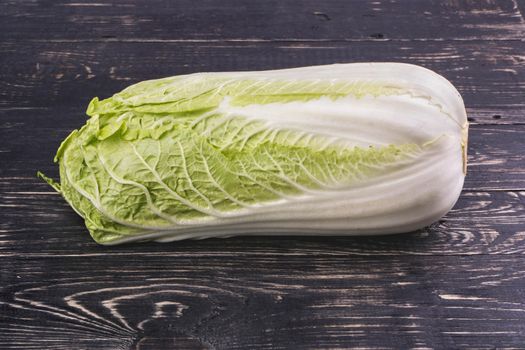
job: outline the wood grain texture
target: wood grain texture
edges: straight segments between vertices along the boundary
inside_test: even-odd
[[[467,1],[462,0],[432,1],[407,0],[401,1],[331,0],[319,1],[265,0],[259,4],[240,0],[204,1],[181,0],[177,1],[151,0],[98,1],[94,2],[73,0],[62,1],[35,0],[31,1],[9,0],[0,4],[0,37],[9,39],[115,41],[125,40],[140,41],[248,41],[252,42],[290,40],[354,41],[371,40],[490,40],[522,40],[525,32],[522,14],[515,0],[491,1],[487,0]]]
[[[131,244],[113,247],[98,246],[91,239],[80,217],[76,215],[60,196],[42,185],[33,185],[21,179],[32,191],[24,190],[15,185],[1,194],[4,199],[0,207],[0,257],[44,257],[67,256],[100,256],[116,254],[120,256],[140,256],[172,254],[190,256],[212,255],[217,257],[234,255],[238,253],[251,255],[255,258],[266,255],[327,254],[350,256],[359,255],[391,255],[395,256],[416,255],[474,255],[525,254],[525,191],[464,192],[453,210],[435,224],[418,232],[389,236],[371,237],[244,237],[177,242],[168,244],[149,243]]]
[[[459,349],[465,348],[488,349],[520,348],[523,344],[525,317],[524,294],[525,272],[517,265],[515,256],[386,257],[382,256],[352,257],[342,254],[304,252],[299,254],[251,254],[233,249],[220,256],[206,255],[182,256],[174,252],[160,256],[116,256],[109,254],[89,258],[85,257],[14,258],[0,259],[0,267],[15,272],[3,278],[2,289],[5,296],[1,304],[0,328],[9,338],[0,338],[0,347],[16,349],[40,349],[44,347],[56,349],[161,349],[166,348],[188,349],[201,348],[234,349],[258,348],[265,349],[341,348],[400,349],[416,348]]]
[[[455,84],[470,109],[483,112],[472,116],[475,121],[483,123],[505,122],[510,123],[524,123],[525,95],[525,42],[513,42],[506,44],[497,41],[463,42],[421,42],[395,43],[391,42],[321,43],[243,43],[235,44],[207,43],[203,44],[171,43],[29,43],[10,41],[0,44],[5,63],[0,68],[0,107],[12,107],[86,106],[94,96],[108,97],[135,82],[143,80],[202,71],[218,71],[272,69],[342,62],[377,61],[396,61],[418,64],[437,71]],[[500,115],[500,119],[493,119],[494,115]]]
[[[14,184],[8,180],[0,184],[0,189],[11,190],[14,185],[20,191],[29,191],[42,182],[35,177],[36,171],[40,170],[51,176],[58,178],[58,167],[52,161],[58,147],[63,139],[72,131],[84,125],[86,117],[82,108],[55,108],[0,110],[0,139],[8,140],[0,145],[0,162],[4,165],[0,170],[0,180],[21,177],[21,182]],[[523,154],[525,147],[525,125],[487,125],[471,124],[469,131],[468,164],[468,175],[465,180],[465,189],[473,191],[488,191],[492,190],[509,191],[525,189],[525,164]],[[495,123],[501,119],[493,119]],[[50,190],[45,187],[38,186],[46,190]]]
[[[96,1],[5,0],[0,5],[0,349],[510,349],[524,349],[525,339],[525,44],[525,0],[368,1],[362,0],[291,1],[199,0],[144,0]],[[85,122],[84,110],[92,96],[106,97],[137,81],[200,71],[251,70],[358,61],[397,61],[413,63],[433,69],[452,81],[464,97],[471,124],[469,143],[469,167],[464,190],[454,209],[437,223],[419,232],[377,237],[243,237],[157,244],[151,243],[105,247],[94,244],[82,222],[62,198],[34,176],[38,169],[56,178],[58,174],[52,158],[62,138]]]

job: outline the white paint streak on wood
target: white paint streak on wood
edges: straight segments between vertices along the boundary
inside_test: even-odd
[[[458,300],[477,301],[481,300],[486,301],[495,301],[492,299],[488,298],[484,298],[472,296],[468,296],[455,294],[438,294],[438,295],[441,299],[448,300]]]

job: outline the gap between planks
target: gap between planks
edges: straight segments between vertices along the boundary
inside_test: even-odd
[[[145,38],[104,38],[82,39],[25,39],[17,40],[17,42],[52,43],[110,43],[114,42],[131,43],[211,43],[240,44],[244,43],[248,44],[267,43],[339,43],[366,42],[457,42],[478,42],[482,43],[488,41],[517,42],[525,42],[525,38],[520,39],[512,38],[489,37],[484,39],[472,38],[412,38],[408,39],[398,38],[380,38],[382,39],[371,38],[326,39],[260,39],[256,38],[240,39],[167,39]]]

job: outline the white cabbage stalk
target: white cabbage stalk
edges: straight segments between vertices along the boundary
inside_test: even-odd
[[[184,239],[256,234],[331,235],[366,235],[400,233],[422,228],[436,221],[452,208],[461,192],[466,171],[467,119],[463,102],[457,90],[443,77],[422,67],[397,63],[356,63],[253,72],[200,73],[138,83],[103,101],[93,99],[87,112],[91,117],[80,130],[75,130],[62,144],[55,159],[60,163],[61,184],[57,184],[42,175],[84,219],[93,238],[102,245],[141,240],[170,241]]]

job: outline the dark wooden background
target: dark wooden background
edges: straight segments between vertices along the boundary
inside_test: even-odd
[[[350,348],[377,349],[460,349],[525,349],[525,0],[372,1],[351,0],[214,0],[129,0],[85,2],[81,0],[2,0],[0,10],[0,349],[331,349]],[[51,160],[62,138],[85,122],[84,110],[92,96],[106,97],[139,80],[200,71],[251,70],[358,61],[397,61],[414,63],[433,69],[451,80],[463,95],[471,119],[468,174],[461,200],[445,218],[421,232],[387,237],[360,238],[344,237],[324,238],[256,237],[103,247],[93,243],[81,221],[63,200],[35,176],[38,169],[57,178],[58,170]]]

